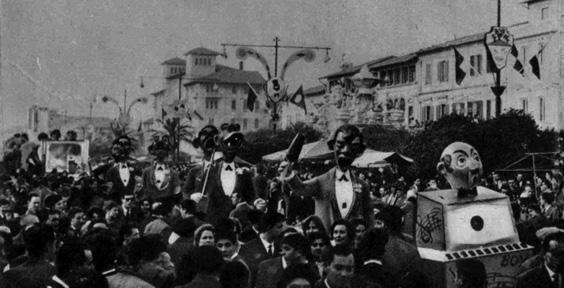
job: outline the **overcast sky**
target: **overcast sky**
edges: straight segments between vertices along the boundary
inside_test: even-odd
[[[4,127],[25,124],[27,107],[33,104],[45,105],[73,115],[81,114],[88,115],[89,101],[96,95],[112,95],[121,101],[126,88],[129,99],[147,95],[158,90],[162,82],[160,63],[169,58],[181,56],[190,49],[202,46],[221,52],[221,43],[272,44],[275,36],[280,37],[282,45],[329,46],[331,61],[323,64],[324,52],[320,52],[315,63],[296,62],[285,75],[292,88],[303,84],[305,88],[318,85],[318,77],[336,71],[343,60],[357,64],[383,56],[404,54],[443,41],[478,32],[487,32],[496,20],[496,0],[353,0],[349,1],[329,0],[286,1],[278,0],[3,0],[1,18],[2,79],[1,86]],[[518,0],[504,0],[502,4],[502,25],[523,21],[527,10]],[[94,105],[94,115],[114,116],[118,112],[110,105],[98,103]],[[220,59],[220,63],[236,66],[235,48],[228,48],[228,59]],[[264,48],[259,50],[273,64],[273,49]],[[258,64],[250,60],[245,63],[245,67],[263,72]],[[293,50],[280,50],[279,62],[283,62]],[[142,119],[143,108],[139,105],[133,116]],[[145,88],[141,89],[138,82],[143,75]]]

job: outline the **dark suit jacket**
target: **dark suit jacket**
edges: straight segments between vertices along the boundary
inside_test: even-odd
[[[540,263],[542,264],[537,266],[536,267],[524,272],[517,276],[516,285],[515,287],[518,288],[551,288],[552,282],[548,272],[544,266],[544,263]]]
[[[135,187],[136,183],[135,178],[135,171],[130,170],[130,176],[127,185],[124,185],[119,173],[119,163],[110,168],[106,173],[105,179],[113,184],[110,194],[113,200],[119,203],[121,197],[126,194],[133,194]]]
[[[315,197],[315,215],[320,217],[324,224],[326,231],[330,231],[331,224],[342,217],[336,199],[335,182],[336,168],[332,168],[327,172],[310,180],[303,182],[296,177],[292,179],[289,183],[296,195]],[[346,219],[364,218],[369,223],[368,227],[373,227],[373,212],[369,188],[367,184],[356,177],[355,173],[351,170],[351,180],[353,184],[353,199],[352,206],[345,218]]]
[[[221,180],[221,171],[223,164],[223,160],[218,160],[211,169],[204,194],[208,196],[208,207],[206,213],[207,217],[206,218],[209,223],[214,224],[220,219],[229,217],[229,214],[234,207],[229,196],[227,196],[223,190]],[[242,196],[243,201],[251,203],[255,198],[252,182],[253,175],[250,170],[238,175],[237,169],[245,167],[241,164],[234,161],[236,170],[236,181],[233,193],[237,193]]]
[[[267,252],[260,239],[258,237],[241,246],[239,254],[248,266],[251,273],[251,281],[254,285],[259,265],[264,260],[276,257],[277,256],[268,256]],[[274,255],[279,255],[279,248],[275,243],[274,248]]]
[[[184,185],[182,191],[184,198],[189,198],[190,195],[197,192],[201,192],[205,178],[205,172],[203,168],[203,164],[198,164],[193,167],[188,171]]]
[[[177,266],[179,265],[184,255],[185,255],[191,250],[194,248],[194,241],[193,237],[179,237],[174,243],[170,244],[167,250],[171,258],[171,261]]]
[[[282,258],[280,255],[279,257],[263,260],[259,265],[256,278],[255,287],[260,288],[276,288],[279,280],[281,279],[282,273],[284,269],[282,265]]]
[[[421,276],[418,268],[421,266],[421,259],[417,249],[414,245],[408,242],[396,235],[391,234],[388,242],[385,247],[385,252],[382,259],[383,265],[389,272],[392,279],[395,283],[404,283]]]
[[[55,275],[55,267],[47,262],[45,261],[28,260],[28,261],[3,273],[3,277],[7,287],[22,288],[27,288],[44,287],[51,282],[51,278]]]

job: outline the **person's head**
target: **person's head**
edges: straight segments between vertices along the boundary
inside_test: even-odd
[[[554,194],[545,192],[546,193],[541,193],[540,198],[540,204],[544,206],[545,205],[551,205],[554,201]]]
[[[123,195],[121,199],[122,205],[125,209],[129,209],[132,208],[132,204],[134,199],[134,195],[130,193],[127,193]]]
[[[77,135],[76,131],[72,130],[68,130],[70,131],[67,131],[65,136],[65,140],[72,141],[76,141],[77,139]]]
[[[225,229],[218,229],[216,235],[215,234],[216,243],[215,245],[222,254],[223,258],[227,261],[230,261],[233,256],[238,248],[238,243],[236,235],[233,231],[225,231]]]
[[[205,125],[199,132],[197,138],[194,139],[192,143],[195,148],[201,148],[204,153],[205,159],[206,157],[209,161],[212,154],[217,148],[217,146],[219,131],[215,126],[211,125]]]
[[[456,273],[454,276],[454,280],[456,287],[463,288],[483,288],[487,287],[487,276],[485,267],[483,263],[478,260],[474,259],[464,259],[456,262]]]
[[[125,246],[129,245],[133,240],[140,238],[140,232],[138,227],[130,223],[126,223],[120,227],[119,234],[120,243],[121,243]]]
[[[403,219],[403,212],[400,207],[394,206],[385,206],[381,211],[377,216],[376,214],[377,220],[381,221],[389,232],[395,234],[400,233],[402,225]]]
[[[213,226],[209,224],[204,224],[199,227],[198,227],[194,233],[194,237],[195,245],[196,247],[203,246],[215,246],[215,230]]]
[[[59,225],[61,216],[59,211],[52,210],[48,210],[47,213],[47,217],[45,221],[45,225],[52,227],[55,231],[56,230]]]
[[[55,234],[52,228],[48,226],[44,225],[33,225],[27,229],[23,233],[23,237],[26,249],[27,252],[30,258],[41,258],[52,259],[54,255],[55,251]]]
[[[81,208],[77,207],[72,207],[69,211],[68,216],[70,220],[70,225],[75,229],[79,229],[83,226],[86,221],[85,213],[84,212]]]
[[[67,275],[72,274],[76,274],[83,275],[94,269],[92,265],[91,252],[87,249],[85,245],[80,242],[76,241],[67,241],[60,247],[56,256],[55,266],[57,271],[56,274],[59,277],[66,278]]]
[[[59,129],[55,129],[50,132],[50,139],[56,141],[58,141],[60,138],[61,137],[61,133]]]
[[[244,288],[248,287],[249,283],[250,275],[249,269],[242,262],[236,261],[232,262],[226,261],[224,268],[221,272],[219,282],[220,280],[221,287],[226,288]]]
[[[518,182],[523,180],[523,174],[520,173],[516,175],[516,179]]]
[[[152,204],[151,200],[149,199],[143,199],[141,202],[140,208],[143,213],[150,213],[151,208]]]
[[[141,269],[145,265],[150,265],[161,266],[161,259],[167,254],[166,250],[167,248],[165,243],[159,239],[160,235],[153,234],[145,236],[135,239],[131,242],[129,246],[128,257],[131,265],[137,270]]]
[[[39,195],[37,194],[31,193],[28,198],[27,208],[27,212],[31,214],[36,214],[37,212],[40,208],[41,200]]]
[[[234,191],[230,197],[232,204],[235,206],[241,202],[243,201],[242,197],[239,193],[235,192]]]
[[[215,246],[208,246],[201,246],[196,248],[194,252],[194,259],[198,259],[201,261],[196,261],[196,269],[198,274],[211,275],[218,275],[225,263],[223,259],[222,254]]]
[[[83,240],[87,247],[92,253],[93,259],[93,263],[96,270],[101,273],[114,267],[114,263],[116,259],[119,245],[118,245],[117,241],[112,232],[107,229],[99,228],[95,228],[85,234]]]
[[[330,287],[337,288],[346,287],[350,287],[350,283],[354,273],[355,261],[352,250],[348,246],[342,245],[337,245],[331,249],[326,258],[326,280]]]
[[[194,200],[190,199],[185,199],[181,201],[180,206],[180,212],[182,217],[184,218],[195,215],[197,211],[196,204],[196,203]]]
[[[351,241],[353,238],[353,232],[349,222],[345,219],[341,219],[336,221],[332,224],[331,231],[331,235],[335,243],[335,245],[349,245]]]
[[[318,277],[314,273],[307,264],[299,263],[300,264],[291,265],[284,269],[276,287],[279,288],[310,288],[314,286],[315,282]]]
[[[265,235],[265,236],[269,241],[273,241],[278,238],[281,234],[284,228],[284,215],[279,213],[271,212],[266,214],[262,217],[261,222],[259,229],[260,233]]]
[[[240,125],[235,123],[231,123],[233,124],[222,125],[223,134],[220,140],[220,147],[223,154],[224,160],[227,162],[232,162],[236,156],[242,148],[245,143],[244,135],[240,131]]]
[[[267,204],[265,200],[261,198],[258,198],[253,202],[253,207],[254,205],[255,209],[264,213],[266,212]]]
[[[316,259],[320,260],[325,253],[329,250],[330,246],[331,246],[329,237],[325,233],[319,232],[315,232],[310,234],[309,235],[310,251],[312,256]]]
[[[553,272],[560,273],[564,272],[564,232],[557,232],[547,235],[542,242],[542,246],[544,254],[544,261],[547,267],[549,267]]]
[[[378,260],[382,258],[384,254],[385,250],[385,246],[388,241],[388,234],[384,228],[372,228],[366,232],[365,236],[360,243],[358,249],[358,254],[359,258],[357,262],[362,263],[367,260],[374,259]]]
[[[478,184],[483,171],[482,163],[479,155],[476,149],[467,143],[459,142],[454,142],[446,147],[442,152],[439,163],[437,165],[437,171],[444,176],[451,186],[452,189],[474,189]]]
[[[88,218],[92,220],[93,221],[100,221],[104,219],[104,212],[102,208],[94,206],[94,207],[89,208],[87,212]]]
[[[125,161],[129,158],[129,154],[134,151],[133,150],[133,146],[131,138],[125,135],[123,135],[118,137],[112,142],[111,151],[112,157],[113,157],[115,161],[120,162]]]
[[[530,218],[531,217],[535,217],[541,215],[541,209],[539,205],[535,203],[534,203],[527,205],[527,212]]]
[[[117,203],[110,201],[104,207],[105,217],[106,221],[113,221],[119,217],[119,213],[120,209]]]
[[[368,225],[364,219],[362,219],[356,218],[358,219],[353,219],[351,222],[351,226],[354,232],[354,241],[356,242],[360,242],[363,238],[368,228],[369,228]]]
[[[306,236],[308,236],[312,234],[312,233],[319,232],[326,234],[326,232],[322,221],[319,217],[315,215],[312,215],[307,218],[304,221],[302,225],[302,230]]]
[[[302,235],[298,233],[290,233],[283,237],[280,243],[281,253],[286,262],[290,264],[294,264],[302,262],[307,258],[308,254],[308,242],[306,238]]]
[[[330,150],[332,150],[334,155],[334,159],[338,166],[342,170],[347,170],[356,158],[362,155],[366,147],[364,143],[363,136],[359,129],[355,126],[351,125],[343,125],[338,128],[331,139],[327,143]]]

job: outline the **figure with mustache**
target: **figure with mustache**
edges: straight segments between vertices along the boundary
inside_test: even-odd
[[[289,184],[294,194],[300,196],[313,197],[315,201],[315,215],[320,217],[327,231],[329,231],[332,223],[340,219],[345,219],[349,220],[357,218],[362,218],[369,222],[367,227],[372,227],[373,218],[373,211],[370,199],[369,188],[368,184],[360,180],[351,166],[354,160],[363,154],[366,147],[363,140],[363,136],[359,129],[355,126],[349,125],[343,125],[336,130],[331,139],[327,143],[330,150],[332,150],[336,166],[324,174],[304,182],[299,179],[293,170],[289,176],[283,178],[283,181]]]
[[[481,176],[483,172],[483,166],[479,155],[475,148],[468,144],[463,142],[454,142],[447,146],[442,152],[439,163],[437,165],[437,170],[447,181],[450,184],[451,188],[457,192],[458,197],[472,197],[477,195],[477,185],[479,184]]]
[[[153,155],[155,159],[150,167],[145,168],[142,175],[143,185],[143,196],[151,199],[156,202],[161,202],[169,200],[181,193],[179,175],[168,166],[166,159],[172,150],[171,145],[167,136],[160,137],[156,136],[152,144],[148,147],[149,153]]]
[[[205,211],[207,223],[215,224],[223,218],[227,218],[234,207],[231,198],[235,193],[244,201],[250,204],[255,200],[255,194],[252,183],[253,173],[248,165],[234,160],[245,144],[245,140],[238,124],[223,124],[219,139],[219,149],[223,155],[222,159],[214,161],[211,167],[206,181],[202,178],[206,184],[202,185],[201,192],[192,193],[190,198],[197,202],[207,197],[207,206]]]

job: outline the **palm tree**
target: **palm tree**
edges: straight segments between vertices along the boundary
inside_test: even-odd
[[[162,123],[164,130],[152,130],[153,134],[154,135],[162,137],[163,136],[167,136],[170,141],[171,147],[175,152],[173,155],[173,159],[176,163],[179,159],[180,152],[179,149],[181,141],[185,141],[191,143],[194,136],[193,131],[193,127],[185,122],[183,123],[180,118],[169,118],[165,119]]]

